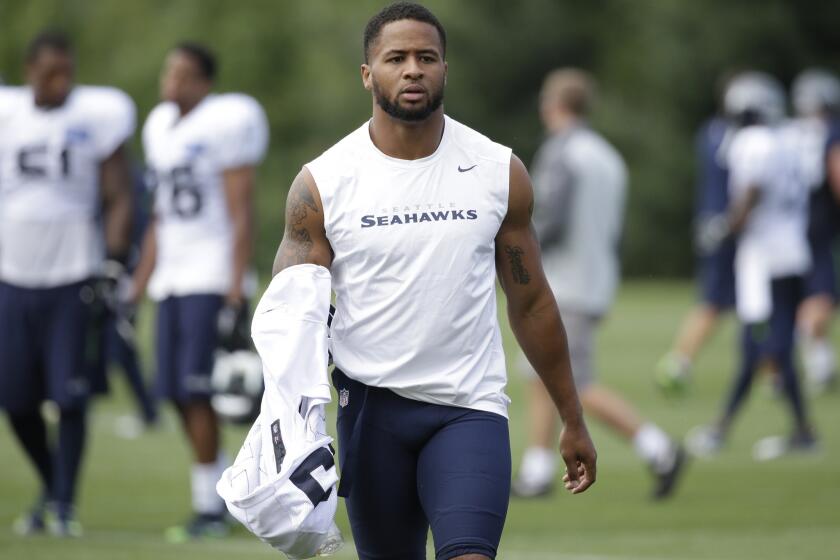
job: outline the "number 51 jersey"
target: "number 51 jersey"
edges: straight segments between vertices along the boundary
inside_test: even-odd
[[[134,133],[135,111],[133,102],[124,92],[108,87],[75,86],[62,106],[50,109],[36,107],[31,87],[0,87],[0,280],[25,288],[49,288],[81,281],[97,273],[104,259],[99,188],[101,164]]]
[[[194,294],[225,294],[230,288],[233,259],[233,231],[226,200],[223,173],[227,170],[258,164],[264,156],[268,141],[268,124],[263,110],[253,98],[242,94],[210,94],[182,118],[175,103],[167,102],[159,104],[150,114],[143,128],[143,141],[151,185],[155,190],[155,207],[157,254],[155,269],[149,285],[149,294],[155,300]]]

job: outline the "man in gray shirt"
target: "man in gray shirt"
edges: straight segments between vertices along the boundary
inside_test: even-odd
[[[669,496],[684,464],[684,452],[658,426],[642,419],[633,407],[617,394],[595,382],[592,364],[594,329],[611,306],[619,279],[618,249],[624,213],[627,174],[623,159],[605,139],[588,127],[585,119],[593,98],[593,81],[586,73],[575,69],[559,69],[548,74],[541,91],[540,114],[548,135],[538,152],[531,170],[535,194],[534,224],[541,247],[545,272],[561,311],[568,338],[574,377],[584,410],[633,443],[636,452],[650,467],[655,480],[652,496],[657,499]],[[553,449],[557,427],[557,417],[548,394],[526,359],[520,355],[520,369],[530,376],[529,408],[530,414],[529,444],[512,489],[519,497],[533,497],[551,492],[557,468],[557,461]]]

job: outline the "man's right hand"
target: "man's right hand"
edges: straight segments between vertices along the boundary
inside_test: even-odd
[[[561,432],[559,448],[561,456],[566,464],[566,472],[563,478],[565,488],[575,495],[587,490],[596,481],[596,464],[597,456],[594,446],[583,421],[578,424],[565,426]]]

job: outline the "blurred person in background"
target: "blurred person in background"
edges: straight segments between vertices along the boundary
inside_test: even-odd
[[[801,167],[801,157],[782,124],[785,113],[785,96],[782,87],[773,77],[759,72],[747,72],[738,75],[728,85],[724,100],[725,111],[739,128],[727,149],[730,202],[726,217],[715,234],[719,244],[729,237],[735,237],[737,246],[735,262],[737,313],[742,325],[742,338],[740,364],[721,415],[712,426],[693,428],[687,439],[690,450],[697,455],[712,455],[720,450],[761,366],[769,363],[781,378],[781,386],[791,408],[793,428],[789,436],[764,438],[753,447],[753,456],[758,460],[772,459],[790,451],[805,452],[816,450],[816,440],[809,421],[794,362],[794,335],[797,311],[803,295],[803,280],[810,267],[810,252],[807,239],[808,200],[811,191]]]
[[[190,443],[193,460],[191,479],[193,516],[186,524],[166,530],[167,540],[178,542],[201,537],[224,536],[228,531],[224,504],[214,487],[226,465],[220,449],[220,421],[211,404],[214,354],[237,327],[247,322],[247,296],[252,295],[254,279],[249,278],[253,239],[253,197],[256,168],[264,156],[268,142],[268,124],[260,104],[246,94],[213,94],[217,65],[215,55],[204,46],[186,41],[172,49],[166,57],[160,81],[161,102],[149,115],[143,129],[143,142],[150,175],[155,183],[154,210],[134,276],[134,302],[147,290],[158,305],[155,339],[158,395],[173,402]]]
[[[89,396],[104,379],[92,374],[103,365],[100,354],[103,344],[94,309],[102,309],[102,297],[111,298],[111,283],[99,279],[105,269],[119,269],[128,247],[131,212],[130,175],[124,145],[135,129],[135,107],[127,95],[113,88],[74,85],[75,61],[69,38],[58,32],[44,32],[35,37],[27,48],[25,66],[27,87],[0,87],[0,291],[0,406],[6,410],[15,436],[35,468],[41,484],[41,495],[30,512],[16,521],[15,529],[24,535],[48,531],[60,536],[79,536],[82,530],[74,512],[78,476],[86,439],[86,410]],[[40,407],[46,400],[54,402],[58,411],[57,438],[52,446]]]
[[[818,69],[809,69],[798,75],[792,86],[792,102],[797,118],[793,120],[788,128],[793,145],[800,153],[802,170],[807,184],[811,189],[809,208],[808,237],[811,254],[812,266],[805,278],[804,299],[798,312],[798,333],[802,362],[809,385],[817,392],[825,391],[836,378],[836,356],[829,337],[829,328],[838,298],[837,277],[833,260],[833,250],[840,222],[840,215],[838,211],[837,168],[834,162],[833,186],[826,166],[831,164],[831,150],[827,148],[831,126],[840,108],[840,81],[831,73]]]
[[[534,225],[540,245],[546,275],[560,309],[568,339],[574,377],[584,411],[602,421],[611,429],[633,443],[636,452],[650,467],[655,480],[652,496],[656,499],[667,497],[672,491],[684,464],[684,452],[660,427],[642,419],[635,409],[620,396],[596,382],[593,362],[595,330],[612,304],[620,276],[619,249],[625,207],[627,172],[621,156],[602,136],[590,128],[586,119],[592,103],[594,85],[590,75],[575,69],[559,69],[546,76],[540,96],[540,115],[548,135],[537,154],[533,168],[535,200]],[[552,491],[557,469],[557,460],[553,450],[558,420],[551,398],[525,357],[520,353],[520,369],[529,376],[529,443],[513,486],[514,495],[533,498]]]
[[[722,112],[705,122],[696,136],[696,157],[698,178],[695,193],[695,248],[697,255],[696,277],[699,290],[699,301],[684,319],[671,349],[659,362],[656,369],[655,382],[666,395],[675,396],[684,394],[687,388],[693,363],[697,355],[714,332],[723,314],[731,310],[735,304],[735,287],[734,266],[735,244],[734,239],[728,238],[716,246],[711,246],[707,240],[711,231],[714,245],[714,231],[725,218],[729,203],[728,188],[728,173],[725,150],[721,147],[727,144],[733,132],[733,125]]]

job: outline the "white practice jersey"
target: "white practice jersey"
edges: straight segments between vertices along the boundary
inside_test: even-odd
[[[262,361],[265,386],[260,413],[248,434],[233,465],[226,470],[217,484],[217,491],[225,501],[231,514],[257,536],[291,558],[308,558],[333,549],[341,543],[341,537],[333,521],[337,505],[337,473],[330,445],[332,438],[327,434],[325,405],[331,400],[328,376],[327,317],[330,304],[330,273],[323,267],[307,264],[286,268],[274,277],[256,308],[252,325],[253,341]]]
[[[223,173],[227,170],[259,164],[265,155],[268,142],[268,124],[263,110],[253,98],[240,94],[210,94],[182,119],[176,104],[167,102],[159,104],[148,117],[143,130],[143,143],[152,184],[155,189],[155,211],[157,238],[157,257],[154,272],[150,281],[149,294],[154,299],[195,294],[225,294],[230,288],[233,265],[233,232],[224,190]]]
[[[742,319],[753,322],[766,320],[771,310],[770,283],[772,279],[805,274],[810,265],[810,254],[806,236],[808,203],[810,193],[809,178],[797,148],[791,142],[791,137],[782,127],[751,126],[741,130],[734,137],[728,153],[730,174],[730,199],[736,201],[744,196],[749,189],[756,188],[760,190],[760,197],[738,239],[735,268],[738,311]]]
[[[100,174],[101,164],[134,133],[135,125],[135,108],[130,98],[119,90],[103,87],[76,86],[61,107],[45,110],[35,106],[32,89],[25,87],[0,87],[0,280],[23,287],[46,288],[77,282],[98,273],[104,259],[104,246],[101,221]]]
[[[307,166],[317,185],[323,205],[326,234],[335,255],[331,267],[337,308],[331,331],[333,361],[346,375],[367,385],[389,388],[401,396],[421,401],[507,414],[506,372],[496,307],[495,237],[507,213],[511,151],[448,117],[438,149],[429,157],[410,161],[391,158],[379,151],[372,142],[367,122]]]
[[[818,118],[798,118],[787,122],[782,128],[785,144],[797,153],[800,160],[800,166],[803,179],[808,187],[813,190],[820,188],[825,180],[825,148],[828,137],[829,129],[828,123],[824,119]]]

